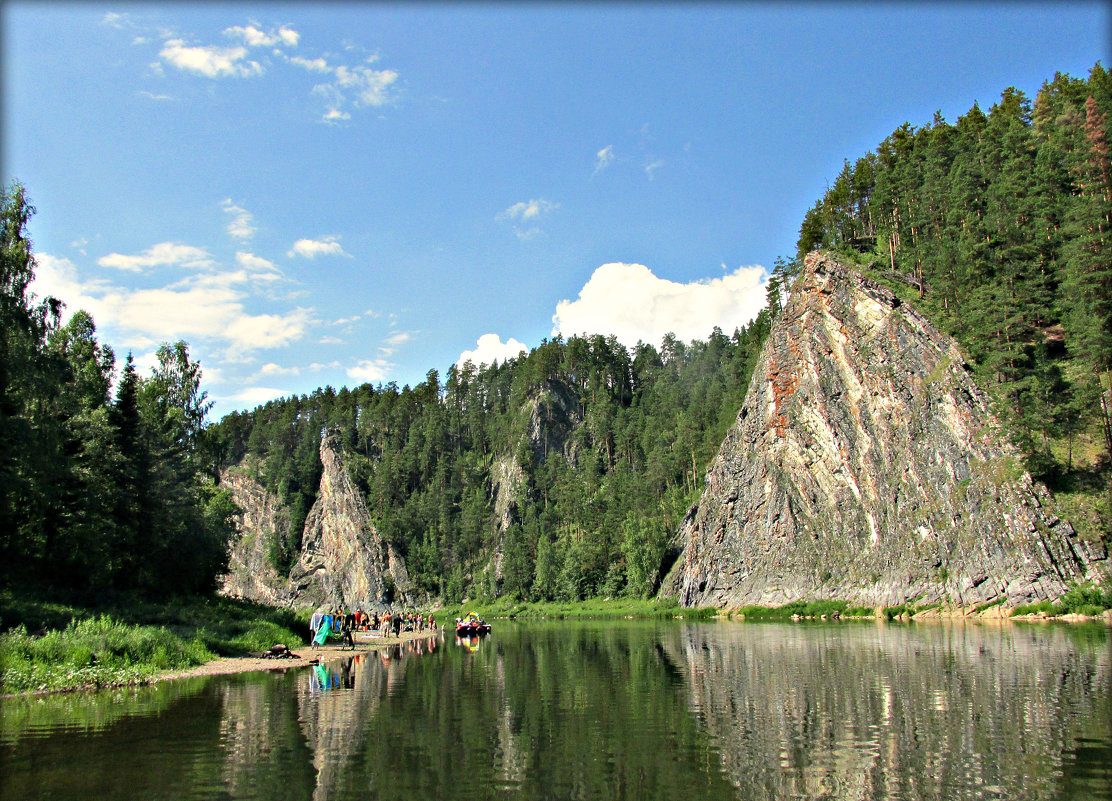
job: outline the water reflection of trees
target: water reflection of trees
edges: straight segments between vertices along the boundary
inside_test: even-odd
[[[1106,634],[1102,631],[1087,642],[1073,630],[961,625],[917,627],[720,626],[692,626],[666,641],[666,652],[686,677],[692,710],[717,742],[725,771],[744,799],[833,798],[953,798],[957,797],[1060,798],[1064,783],[1095,791],[1081,794],[1092,798],[1109,791],[1109,775],[1091,775],[1077,757],[1077,744],[1084,739],[1104,744],[1104,756],[1112,739],[1109,711],[1112,668]]]
[[[374,793],[420,797],[487,798],[509,791],[522,798],[734,798],[734,790],[716,769],[704,770],[710,750],[688,710],[685,690],[670,670],[655,635],[643,627],[563,624],[556,626],[503,627],[477,651],[449,647],[437,660],[414,660],[405,674],[405,691],[383,696],[363,753],[359,757],[363,786]]]

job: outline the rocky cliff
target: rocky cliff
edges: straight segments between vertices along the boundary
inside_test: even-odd
[[[336,436],[328,435],[321,440],[320,455],[323,468],[318,496],[306,519],[301,539],[301,552],[288,577],[280,577],[274,569],[267,549],[288,523],[289,515],[275,496],[268,493],[253,480],[233,470],[222,478],[244,512],[239,521],[241,539],[233,545],[228,574],[222,581],[223,593],[274,604],[286,604],[298,607],[335,607],[370,610],[397,603],[410,604],[418,602],[402,557],[378,534],[363,500],[348,471]]]
[[[577,442],[574,435],[584,418],[582,405],[568,386],[562,381],[548,380],[542,389],[528,398],[521,410],[524,429],[520,440],[539,464],[551,457],[561,458],[574,468],[578,460]],[[525,488],[526,478],[517,453],[505,453],[493,462],[490,475],[496,522],[497,539],[494,556],[489,565],[497,581],[502,580],[502,566],[505,534],[512,524],[520,521],[519,505]]]
[[[1101,545],[1080,541],[1069,523],[1056,517],[1047,491],[1030,480],[990,411],[988,399],[972,380],[957,345],[892,293],[824,256],[812,253],[765,345],[740,412],[706,478],[705,494],[684,520],[678,535],[682,552],[660,589],[687,605],[778,605],[800,599],[838,598],[865,605],[936,602],[963,607],[997,601],[1009,605],[1056,597],[1073,581],[1093,577],[1107,555]]]
[[[289,602],[288,577],[279,574],[274,565],[273,553],[277,548],[280,537],[289,529],[290,512],[275,494],[269,492],[239,467],[222,475],[221,484],[231,491],[235,501],[242,511],[236,521],[240,537],[233,545],[230,551],[228,573],[222,578],[220,592],[228,596],[246,598],[277,606],[285,605]]]
[[[290,579],[291,594],[307,605],[367,609],[394,602],[413,603],[413,588],[403,561],[393,548],[377,532],[362,498],[345,467],[337,438],[330,434],[322,439],[320,453],[323,469],[318,497],[307,517],[302,538],[301,556],[291,570]]]

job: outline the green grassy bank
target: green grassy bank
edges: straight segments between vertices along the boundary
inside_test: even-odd
[[[225,598],[186,598],[157,604],[127,597],[104,598],[92,605],[62,599],[7,592],[0,596],[0,693],[54,691],[145,683],[162,671],[192,667],[222,656],[237,656],[263,650],[279,642],[295,647],[305,643],[300,633],[306,630],[308,615]]]
[[[506,599],[499,599],[495,601],[478,602],[443,608],[434,615],[439,622],[450,622],[473,611],[484,618],[561,619],[577,618],[590,619],[658,618],[706,619],[714,616],[719,611],[711,607],[687,608],[680,607],[674,599],[662,600],[618,599],[592,599],[575,602],[522,602]]]

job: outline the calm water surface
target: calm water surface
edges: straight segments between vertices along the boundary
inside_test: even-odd
[[[680,623],[668,622],[496,624],[494,635],[476,646],[448,637],[378,654],[359,655],[316,668],[177,681],[133,690],[0,701],[0,798],[7,799],[488,799],[1112,799],[1112,642],[1106,627],[934,625]]]

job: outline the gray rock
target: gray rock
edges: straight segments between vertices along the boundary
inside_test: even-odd
[[[420,603],[400,554],[378,534],[365,503],[346,468],[338,437],[330,433],[321,440],[320,455],[323,468],[318,496],[307,517],[301,539],[301,552],[288,577],[277,574],[269,554],[278,537],[289,527],[289,511],[277,497],[260,486],[242,467],[227,471],[221,479],[243,511],[236,521],[241,535],[231,548],[228,574],[221,579],[221,593],[275,605],[375,610],[398,604]]]
[[[291,570],[289,581],[291,595],[301,605],[371,610],[392,603],[413,604],[417,599],[403,561],[395,549],[378,534],[362,497],[345,467],[338,436],[331,433],[322,438],[320,453],[323,468],[318,496],[306,519],[300,558]]]
[[[780,605],[794,600],[836,598],[867,606],[939,601],[950,606],[967,606],[1004,598],[1010,605],[1055,597],[1065,591],[1068,582],[1096,578],[1105,555],[1100,547],[1081,543],[1070,524],[1056,515],[1049,492],[1033,483],[990,409],[988,396],[973,382],[957,344],[896,296],[827,257],[812,253],[765,345],[740,412],[706,478],[704,495],[685,519],[676,537],[683,552],[661,586],[661,595],[677,597],[683,605]]]

